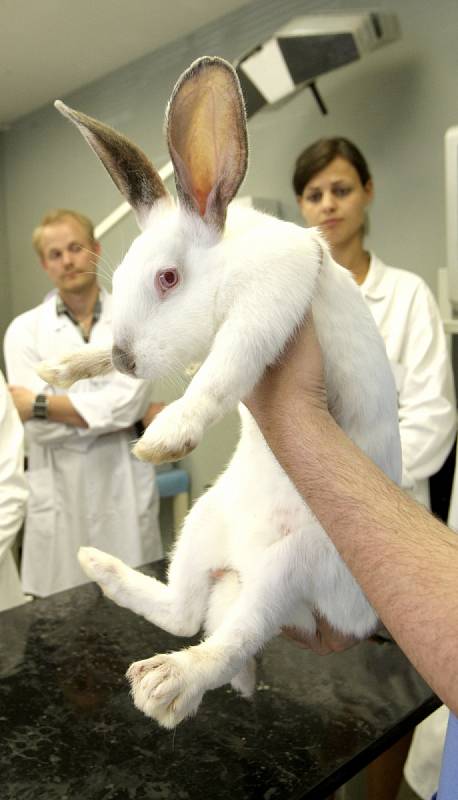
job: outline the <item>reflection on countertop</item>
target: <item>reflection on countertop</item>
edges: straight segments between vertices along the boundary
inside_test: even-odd
[[[166,731],[134,709],[124,672],[132,661],[185,646],[190,640],[176,639],[104,598],[97,587],[90,584],[0,614],[0,775],[2,800],[203,800],[231,800],[323,798],[436,707],[439,703],[393,642],[365,642],[344,653],[322,658],[279,639],[272,641],[259,658],[257,688],[252,702],[241,699],[228,685],[206,695],[196,717],[181,724],[174,732]],[[164,565],[153,565],[144,571],[161,577]]]

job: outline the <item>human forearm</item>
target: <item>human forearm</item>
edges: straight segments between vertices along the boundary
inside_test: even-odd
[[[88,427],[86,420],[77,412],[69,398],[65,395],[53,395],[48,397],[48,419],[52,422],[60,423],[72,426],[86,428]]]
[[[70,426],[88,428],[87,422],[78,412],[67,395],[47,395],[47,421],[55,423],[65,424]],[[36,393],[28,388],[20,386],[9,386],[11,396],[18,412],[23,423],[26,423],[33,419],[33,410]]]
[[[137,380],[118,373],[107,377],[103,385],[97,391],[71,390],[68,395],[75,409],[87,422],[92,433],[100,435],[130,428],[143,417],[150,401],[151,389],[149,382]]]
[[[458,662],[458,593],[456,587],[458,572],[458,541],[452,533],[387,479],[348,439],[324,409],[310,405],[304,408],[303,397],[292,395],[284,397],[274,413],[255,415],[272,450],[322,524],[385,624],[416,667],[448,706],[458,712],[458,687],[456,681],[456,666]]]

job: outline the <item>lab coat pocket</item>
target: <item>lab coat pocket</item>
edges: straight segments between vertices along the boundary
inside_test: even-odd
[[[54,491],[52,474],[50,468],[45,467],[34,470],[30,470],[27,474],[29,488],[28,511],[28,516],[38,513],[51,511],[54,507]]]

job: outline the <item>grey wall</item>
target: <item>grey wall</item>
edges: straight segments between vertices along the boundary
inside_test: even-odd
[[[371,215],[371,244],[387,262],[418,272],[436,291],[436,272],[445,259],[444,222],[443,138],[446,128],[458,122],[456,32],[458,28],[458,5],[455,0],[403,0],[402,4],[383,0],[342,0],[338,2],[307,2],[296,0],[257,0],[249,6],[65,98],[66,102],[120,129],[144,148],[158,167],[168,160],[162,129],[164,107],[177,76],[195,58],[203,54],[217,54],[233,60],[294,16],[325,9],[362,9],[397,10],[403,31],[402,40],[319,80],[319,87],[331,113],[323,118],[307,90],[274,112],[263,112],[250,121],[251,162],[243,193],[280,199],[287,216],[299,220],[289,183],[295,156],[308,143],[320,135],[343,134],[356,141],[367,156],[375,178],[376,198]],[[78,207],[98,222],[121,201],[105,172],[75,130],[49,106],[21,120],[3,135],[5,162],[3,188],[8,242],[0,237],[0,258],[7,252],[10,278],[10,302],[3,301],[4,278],[2,270],[1,322],[39,302],[49,287],[30,247],[30,233],[45,209],[55,206]],[[234,420],[212,431],[192,465],[195,488],[198,492],[229,457],[237,433]],[[107,267],[116,265],[136,231],[130,217],[102,242]]]

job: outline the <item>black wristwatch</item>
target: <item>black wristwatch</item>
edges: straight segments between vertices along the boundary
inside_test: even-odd
[[[32,417],[35,419],[47,419],[48,415],[48,397],[44,394],[37,394],[34,401],[32,409]]]

